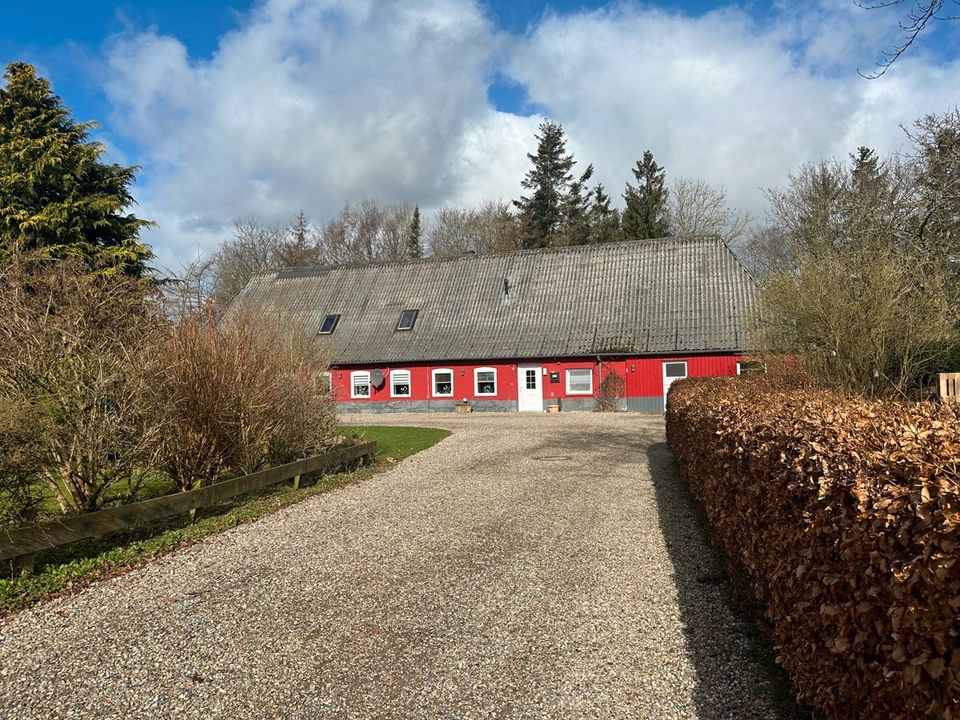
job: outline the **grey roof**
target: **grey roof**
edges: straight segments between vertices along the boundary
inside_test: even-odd
[[[270,321],[289,323],[312,336],[340,364],[590,356],[618,354],[658,354],[742,350],[745,341],[742,318],[754,299],[755,283],[728,248],[718,239],[698,237],[665,239],[523,251],[511,253],[416,260],[368,265],[270,272],[255,276],[228,307],[228,314],[242,307],[263,314]],[[403,309],[420,310],[413,331],[394,330]],[[316,335],[326,313],[342,315],[333,335]]]

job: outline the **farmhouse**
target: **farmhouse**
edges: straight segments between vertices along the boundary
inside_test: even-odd
[[[331,386],[342,412],[449,411],[465,399],[477,411],[543,411],[551,404],[560,404],[563,410],[594,410],[602,383],[615,372],[623,381],[622,409],[661,413],[669,384],[681,377],[738,374],[745,340],[743,318],[753,299],[755,283],[727,247],[715,238],[665,239],[351,266],[269,272],[254,277],[229,307],[251,309],[269,321],[288,323],[327,350],[332,363]]]

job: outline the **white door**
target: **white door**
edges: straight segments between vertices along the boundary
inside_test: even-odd
[[[664,408],[665,410],[667,393],[672,383],[677,380],[687,377],[687,362],[675,361],[673,362],[665,362],[662,364],[663,368],[663,386]]]
[[[542,371],[540,365],[526,364],[518,366],[518,409],[522,412],[543,412]]]

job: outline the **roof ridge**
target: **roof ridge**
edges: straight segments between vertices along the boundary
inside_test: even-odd
[[[458,255],[425,257],[350,263],[339,265],[324,265],[304,267],[278,267],[256,273],[251,277],[263,277],[272,275],[278,279],[282,277],[308,277],[335,270],[425,264],[438,264],[446,262],[463,262],[491,258],[557,254],[576,254],[586,252],[595,252],[644,245],[703,242],[708,241],[724,244],[719,236],[710,234],[676,236],[577,245],[555,246],[483,253],[466,252]]]

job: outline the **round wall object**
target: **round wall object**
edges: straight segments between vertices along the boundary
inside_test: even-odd
[[[379,388],[384,385],[385,379],[383,371],[379,369],[377,369],[371,372],[371,383],[374,387]]]

